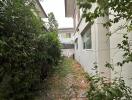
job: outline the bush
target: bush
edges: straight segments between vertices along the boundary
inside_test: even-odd
[[[41,75],[42,75],[41,77],[42,81],[45,77],[46,79],[46,76],[50,75],[50,72],[51,74],[53,70],[54,72],[54,65],[56,68],[57,63],[58,64],[61,57],[61,53],[59,39],[58,41],[57,34],[52,32],[52,33],[43,34],[38,37],[39,42],[38,40],[37,45],[38,47],[37,48],[38,52],[37,50],[37,56],[39,56],[35,58],[39,58],[37,60],[37,65],[43,66],[41,68]]]
[[[89,76],[88,76],[89,85],[90,86],[87,92],[87,96],[88,100],[132,100],[132,91],[130,87],[126,86],[126,85],[123,79],[122,78],[118,78],[114,80],[111,82],[109,82],[106,78],[102,77],[100,77],[97,75],[91,77]]]
[[[60,51],[59,42],[55,33],[44,33],[42,28],[43,26],[41,21],[40,18],[36,17],[30,9],[34,9],[32,4],[26,5],[27,0],[3,0],[1,1],[0,2],[0,100],[33,100],[35,95],[37,95],[39,89],[41,89],[42,80],[45,79],[48,74],[48,72],[52,71],[53,66],[55,66],[58,62],[60,58]]]

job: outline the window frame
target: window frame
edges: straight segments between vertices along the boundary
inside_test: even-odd
[[[75,41],[75,50],[78,50],[78,37]]]
[[[82,41],[83,42],[82,44],[83,50],[92,50],[92,39],[91,26],[88,25],[84,30],[81,35]],[[87,45],[83,43],[88,43],[86,42],[89,41],[90,41],[90,47],[88,48],[89,47],[84,47]],[[90,37],[90,40],[89,40],[85,38]],[[88,35],[87,37],[85,36]],[[84,41],[84,39],[85,39],[85,40]]]

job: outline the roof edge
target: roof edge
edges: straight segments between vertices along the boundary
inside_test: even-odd
[[[43,13],[46,17],[47,19],[48,17],[46,13],[39,0],[36,0],[36,1],[40,7]]]

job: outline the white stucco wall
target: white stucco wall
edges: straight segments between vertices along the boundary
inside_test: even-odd
[[[116,77],[120,77],[120,73],[121,75],[123,77],[127,85],[132,87],[132,63],[125,64],[122,68],[116,65],[116,63],[122,61],[123,59],[122,54],[123,56],[124,51],[120,50],[122,49],[117,48],[117,44],[121,43],[121,42],[123,38],[122,38],[124,33],[127,33],[127,30],[126,29],[122,29],[118,31],[114,31],[116,30],[120,27],[119,26],[123,25],[126,21],[125,20],[121,20],[119,23],[115,24],[114,23],[110,29],[112,32],[113,33],[111,37],[110,38],[110,55],[111,61],[114,66],[114,69],[116,70],[112,71],[112,79]],[[132,33],[128,33],[129,39],[130,40],[132,40]],[[121,74],[121,70],[122,70],[122,74]]]
[[[75,59],[82,65],[86,72],[90,73],[88,74],[93,74],[94,72],[95,71],[91,69],[94,67],[94,63],[96,60],[95,51],[93,49],[89,50],[91,49],[87,50],[89,49],[85,50],[83,49],[83,45],[82,38],[80,34],[78,34],[78,49],[75,50]],[[93,43],[92,46],[94,45]]]
[[[74,49],[61,49],[62,51],[62,55],[68,57],[73,57],[74,51]]]
[[[78,62],[82,65],[85,70],[86,71],[91,74],[94,74],[94,72],[92,69],[94,66],[93,62],[97,62],[98,66],[99,64],[99,69],[98,69],[100,73],[103,72],[104,72],[105,76],[113,79],[114,78],[120,75],[121,68],[116,66],[116,64],[118,61],[122,61],[123,58],[122,57],[123,51],[118,49],[117,46],[117,44],[121,42],[122,38],[122,33],[126,33],[127,32],[126,29],[125,29],[118,31],[117,30],[119,26],[123,25],[126,21],[123,20],[116,24],[113,24],[111,28],[109,29],[105,29],[102,24],[104,22],[108,20],[108,17],[104,18],[100,18],[96,19],[94,24],[93,24],[91,28],[92,42],[92,49],[86,49],[88,50],[83,49],[83,43],[81,35],[81,33],[87,25],[89,23],[86,23],[84,17],[81,21],[77,30],[80,30],[76,32],[74,36],[74,40],[78,39],[78,49],[75,49],[75,57]],[[127,63],[129,64],[125,64],[122,69],[122,76],[127,84],[127,85],[132,87],[132,63]],[[110,71],[110,70],[104,67],[105,63],[106,65],[106,60],[107,62],[111,62],[114,66],[115,71]],[[107,37],[106,34],[110,31],[113,33],[111,37]],[[128,36],[129,36],[129,40],[132,41],[132,33],[129,33]],[[112,16],[109,16],[109,18],[112,18]],[[82,14],[82,13],[83,12],[79,13]],[[132,50],[132,45],[131,48]]]
[[[64,29],[60,29],[58,33],[58,36],[61,44],[74,44],[73,35],[73,31],[75,30],[71,29],[65,28]],[[61,49],[61,53],[63,56],[70,57],[72,56],[74,52],[74,48],[70,48],[66,49]],[[70,37],[66,37],[66,34],[70,34],[72,36]]]
[[[110,61],[109,57],[110,58],[109,40],[106,36],[106,34],[108,31],[108,29],[104,28],[102,24],[102,22],[106,20],[106,18],[100,18],[96,20],[95,21],[95,22],[91,27],[92,46],[92,49],[83,49],[83,43],[81,33],[88,24],[88,23],[85,22],[85,18],[84,20],[83,18],[78,28],[79,30],[75,35],[75,39],[78,39],[78,49],[75,49],[75,57],[80,64],[84,67],[85,71],[86,71],[90,74],[94,74],[96,72],[93,69],[95,61],[97,63],[99,67],[98,69],[101,74],[102,71],[104,75],[105,73],[105,76],[110,77],[110,71],[106,68],[103,66],[106,64],[106,60],[108,62]]]
[[[64,37],[63,34],[65,33],[58,33],[58,36],[61,43],[64,43],[69,44],[67,43],[72,44],[74,43],[73,38],[73,33],[69,33],[71,34],[71,37],[69,38]],[[65,34],[67,34],[66,32]]]
[[[74,36],[76,40],[77,38],[78,40],[78,49],[75,49],[75,59],[83,66],[84,70],[90,74],[93,74],[94,72],[95,71],[91,69],[94,67],[94,63],[96,60],[94,59],[96,59],[94,47],[95,47],[93,43],[92,45],[92,49],[83,49],[83,43],[81,33],[87,25],[88,23],[85,22],[85,19],[82,19],[78,28],[78,32],[76,32]],[[95,34],[91,34],[92,36],[90,37],[94,37]],[[93,28],[94,30],[95,25],[91,27]],[[94,41],[94,39],[91,40]],[[93,31],[92,29],[91,31]]]

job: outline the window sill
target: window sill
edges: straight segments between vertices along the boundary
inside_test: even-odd
[[[83,49],[83,51],[93,51],[93,49]]]

